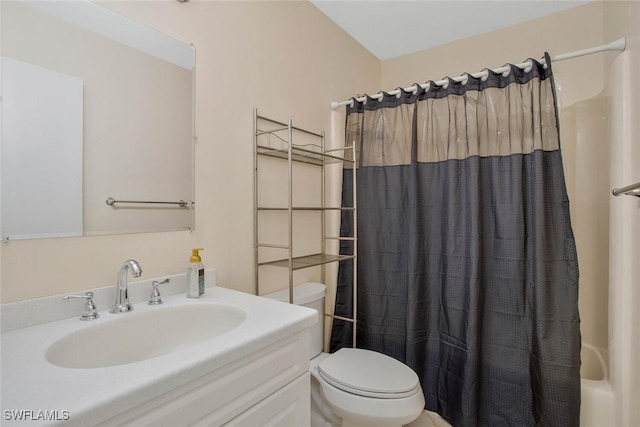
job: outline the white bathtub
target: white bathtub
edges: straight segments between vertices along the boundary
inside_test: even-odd
[[[607,427],[615,425],[613,392],[609,384],[607,366],[600,352],[593,346],[583,342],[581,352],[581,404],[580,427]]]

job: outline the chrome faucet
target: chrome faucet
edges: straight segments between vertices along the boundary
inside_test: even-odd
[[[115,293],[115,302],[113,306],[109,311],[111,313],[124,313],[133,310],[133,307],[129,301],[128,296],[128,291],[127,278],[129,267],[131,267],[133,276],[136,277],[140,277],[142,273],[140,266],[137,261],[129,258],[122,266],[118,274],[118,278]]]

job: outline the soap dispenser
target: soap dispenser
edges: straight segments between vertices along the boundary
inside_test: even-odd
[[[186,273],[187,285],[187,298],[198,298],[204,294],[204,269],[199,252],[201,250],[205,250],[202,248],[192,248],[192,254],[189,261],[189,266]]]

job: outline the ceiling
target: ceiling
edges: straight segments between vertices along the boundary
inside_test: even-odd
[[[491,1],[487,0],[316,0],[310,0],[314,5],[379,59],[384,60],[498,29],[564,10],[584,4],[591,0],[509,0]]]

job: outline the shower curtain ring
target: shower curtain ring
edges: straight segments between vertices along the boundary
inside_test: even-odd
[[[533,60],[531,59],[529,59],[524,62],[527,63],[527,64],[524,69],[523,69],[525,73],[527,73],[531,71],[533,67]]]

